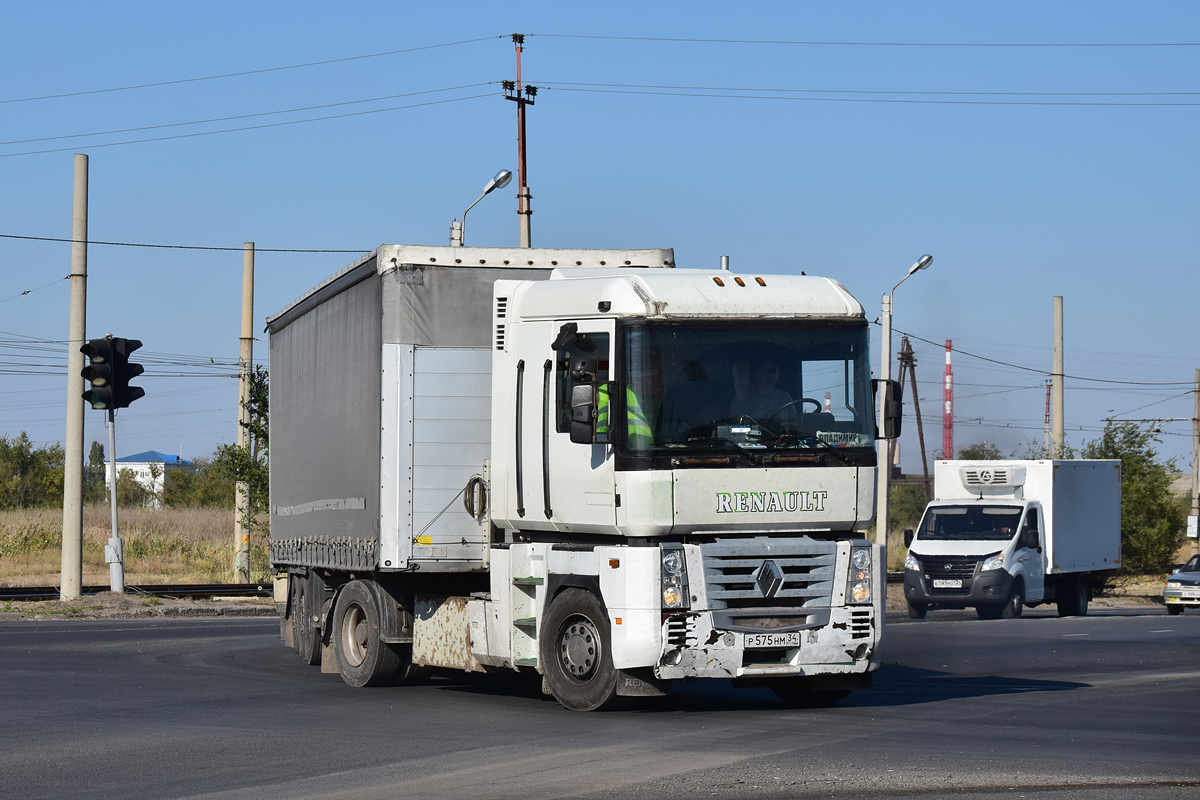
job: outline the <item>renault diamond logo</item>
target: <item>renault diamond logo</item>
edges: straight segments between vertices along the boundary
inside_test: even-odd
[[[772,598],[779,592],[783,584],[783,572],[774,561],[768,560],[763,563],[756,575],[755,582],[763,596],[767,598]]]

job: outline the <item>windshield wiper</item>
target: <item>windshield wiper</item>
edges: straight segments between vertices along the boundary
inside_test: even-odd
[[[698,439],[697,442],[705,442],[713,444],[721,443],[726,444],[734,448],[746,458],[748,464],[757,466],[759,462],[755,454],[728,438],[714,435],[713,437],[705,439]]]
[[[852,466],[848,460],[840,453],[839,453],[837,448],[822,439],[815,437],[811,441],[816,442],[828,449],[834,456],[846,466]]]

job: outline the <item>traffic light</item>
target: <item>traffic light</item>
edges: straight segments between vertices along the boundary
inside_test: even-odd
[[[82,371],[82,376],[91,383],[91,388],[84,392],[82,396],[94,409],[105,409],[116,408],[113,381],[114,377],[113,350],[113,341],[111,337],[90,340],[80,349],[91,361]]]
[[[138,340],[110,337],[92,340],[81,347],[81,351],[90,358],[90,364],[82,370],[82,376],[91,383],[91,388],[83,393],[83,398],[96,410],[124,408],[145,395],[144,388],[129,385],[130,380],[144,373],[143,365],[129,362],[129,355],[141,347],[142,343]]]

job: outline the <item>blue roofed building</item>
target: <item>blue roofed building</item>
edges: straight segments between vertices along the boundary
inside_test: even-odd
[[[116,466],[119,471],[127,471],[156,498],[152,502],[155,507],[159,506],[163,490],[166,471],[170,469],[194,469],[194,464],[179,455],[166,454],[156,451],[147,451],[118,458]],[[105,465],[106,492],[111,485],[113,473],[112,462],[106,460]]]

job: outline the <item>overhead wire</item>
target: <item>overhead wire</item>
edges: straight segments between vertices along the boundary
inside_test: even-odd
[[[723,38],[632,36],[589,34],[526,33],[531,37],[659,42],[735,44],[869,47],[935,47],[988,48],[1114,48],[1195,47],[1200,46],[1199,42],[933,42],[802,40],[741,39]]]
[[[290,70],[369,59],[480,42],[503,37],[506,35],[495,35],[369,54],[365,54],[324,60],[195,77],[106,88],[0,100],[0,104],[7,104],[100,94],[207,81]]]

